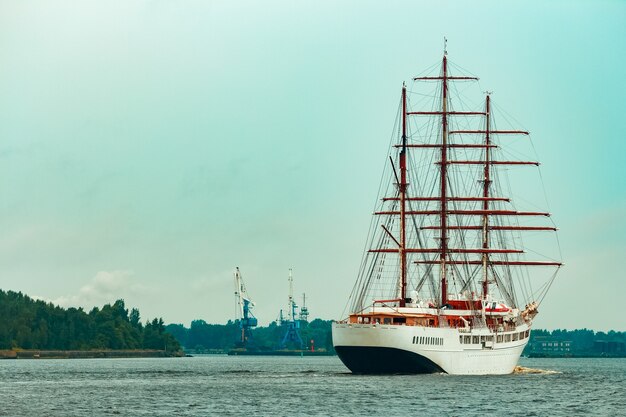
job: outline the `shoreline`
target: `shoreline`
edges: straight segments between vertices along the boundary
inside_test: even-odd
[[[565,359],[590,358],[626,358],[626,353],[612,354],[590,353],[579,353],[564,355],[553,355],[541,353],[530,353],[526,355],[523,354],[522,357],[533,358]]]
[[[179,357],[183,356],[183,352],[169,352],[162,350],[151,350],[147,349],[139,350],[109,350],[105,349],[93,350],[48,350],[31,349],[27,350],[0,350],[0,359],[81,359],[110,358],[150,358]]]

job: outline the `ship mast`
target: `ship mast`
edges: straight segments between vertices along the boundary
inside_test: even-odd
[[[485,160],[483,186],[483,210],[484,212],[482,222],[482,231],[483,239],[482,246],[485,250],[482,255],[483,277],[482,289],[483,295],[483,299],[487,300],[488,290],[488,267],[489,255],[487,251],[489,247],[489,217],[487,213],[489,212],[489,190],[491,181],[490,176],[490,156],[490,100],[490,96],[487,92],[486,99],[486,103],[485,118],[486,122],[485,131]]]
[[[406,168],[407,134],[406,117],[407,113],[406,90],[406,85],[403,84],[402,93],[402,146],[400,154],[400,181],[399,185],[400,203],[400,243],[399,247],[400,263],[400,306],[404,308],[406,301],[406,285],[407,281],[406,276],[407,271],[406,240],[406,193],[408,185],[406,177],[407,177]]]
[[[443,63],[442,90],[442,142],[441,153],[440,176],[440,183],[441,188],[440,193],[440,225],[441,229],[440,234],[441,241],[440,246],[441,251],[440,254],[441,297],[441,306],[447,303],[447,285],[446,268],[447,246],[447,153],[447,142],[448,138],[447,125],[447,54],[444,50]]]

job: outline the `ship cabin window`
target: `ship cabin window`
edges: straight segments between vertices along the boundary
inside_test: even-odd
[[[472,336],[472,344],[479,344],[479,336]]]
[[[529,336],[530,331],[528,329],[525,333],[525,337],[528,338]]]
[[[391,324],[391,322],[392,322],[390,317],[386,317],[383,319],[383,323],[386,324]]]
[[[480,336],[480,342],[483,343],[486,341],[486,336]]]
[[[505,342],[511,342],[511,334],[507,334],[506,336],[505,334]]]
[[[467,336],[463,336],[464,338],[464,344],[470,344],[471,342],[471,336],[465,335]]]
[[[415,344],[416,342],[416,338],[417,337],[413,336],[412,343]]]
[[[486,339],[488,342],[493,342],[493,336],[487,336]]]
[[[512,339],[513,341],[517,341],[519,337],[519,334],[518,333],[514,333],[513,335],[512,333]]]
[[[519,339],[521,340],[525,338],[525,332],[520,332],[519,335]]]
[[[459,336],[459,341],[462,345],[463,343],[463,336]]]
[[[406,322],[406,318],[404,317],[394,317],[393,320],[393,324],[405,324]]]
[[[429,321],[429,325],[430,327],[434,327],[435,323],[434,319],[430,319]]]
[[[497,343],[502,343],[503,341],[503,335],[498,335],[497,338]]]

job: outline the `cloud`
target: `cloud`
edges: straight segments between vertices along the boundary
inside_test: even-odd
[[[136,296],[146,292],[146,287],[134,281],[134,272],[122,270],[120,271],[101,271],[97,273],[89,283],[80,288],[77,295],[69,295],[60,297],[50,301],[53,303],[63,307],[83,307],[87,309],[113,302],[118,299]]]

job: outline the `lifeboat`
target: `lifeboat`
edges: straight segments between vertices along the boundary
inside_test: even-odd
[[[484,308],[486,313],[508,313],[512,311],[513,310],[503,303],[493,302],[489,302],[485,303]]]

